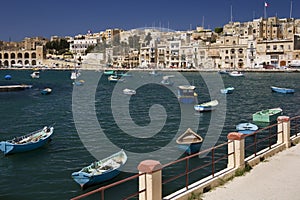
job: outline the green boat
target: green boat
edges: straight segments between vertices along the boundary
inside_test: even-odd
[[[257,112],[253,114],[253,121],[260,122],[271,122],[276,121],[278,116],[282,115],[282,109],[280,108],[271,108],[273,109],[268,109],[260,111]]]

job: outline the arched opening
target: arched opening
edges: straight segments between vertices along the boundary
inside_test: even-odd
[[[26,52],[24,55],[24,58],[29,58],[29,53]]]
[[[241,48],[237,51],[241,54],[243,53],[243,49]]]
[[[1,59],[0,62],[0,66],[3,66],[2,63]]]
[[[32,65],[36,65],[36,60],[32,60]]]
[[[29,65],[30,64],[29,60],[25,60],[25,65]]]
[[[17,56],[18,59],[21,59],[23,57],[22,53],[18,53]]]
[[[239,58],[238,63],[239,68],[241,68],[244,64],[242,59],[240,59]]]
[[[9,65],[9,64],[8,60],[5,60],[4,62],[4,66],[8,67]]]
[[[15,53],[11,53],[10,57],[11,55],[11,59],[15,59],[16,58],[16,54]]]
[[[31,58],[36,58],[36,53],[32,53],[31,56]]]
[[[8,55],[10,54],[6,53],[4,55],[4,59],[8,59]]]
[[[16,64],[14,60],[11,61],[11,66],[15,64]]]
[[[18,62],[18,64],[22,64],[22,60],[18,60],[17,64]]]
[[[2,54],[0,52],[0,59],[2,59]]]
[[[230,50],[232,55],[233,54],[235,53],[235,49],[232,49]]]

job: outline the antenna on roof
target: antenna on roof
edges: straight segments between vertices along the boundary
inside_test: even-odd
[[[290,18],[292,18],[292,2],[291,0],[290,9]]]
[[[232,8],[232,4],[230,7],[231,16],[230,20],[231,24],[233,21]]]

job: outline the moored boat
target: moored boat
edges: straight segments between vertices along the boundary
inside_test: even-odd
[[[218,101],[216,100],[212,100],[214,101],[211,101],[204,103],[196,105],[194,105],[195,112],[196,111],[201,112],[205,112],[214,110],[217,105],[218,105]]]
[[[196,102],[197,96],[198,96],[196,92],[195,91],[196,86],[195,88],[195,86],[187,85],[181,85],[183,86],[178,86],[178,96],[179,102],[186,104],[190,104]]]
[[[123,94],[130,95],[135,95],[136,93],[136,91],[135,90],[126,88],[126,89],[123,90]]]
[[[272,86],[271,85],[271,90],[274,92],[280,93],[291,94],[295,92],[295,90],[290,88],[283,88]]]
[[[122,150],[108,157],[98,161],[94,162],[88,166],[84,167],[80,171],[72,173],[72,177],[81,187],[82,188],[86,186],[98,184],[111,179],[115,177],[119,174],[122,167],[126,162],[127,160],[127,156],[124,150]]]
[[[52,91],[52,89],[50,88],[46,88],[42,90],[41,93],[41,94],[46,95],[51,93]]]
[[[280,108],[271,108],[273,109],[268,109],[260,111],[257,112],[252,115],[253,119],[253,121],[262,122],[272,122],[277,120],[277,117],[281,115],[282,113],[282,109]]]
[[[113,70],[105,70],[104,73],[104,75],[114,75],[115,73],[115,71]]]
[[[29,75],[34,79],[36,79],[40,78],[40,72],[38,71],[34,71],[34,72]]]
[[[124,79],[119,77],[116,75],[112,75],[108,77],[108,80],[111,82],[119,82],[120,80],[120,82],[124,81]]]
[[[228,75],[234,77],[241,77],[245,75],[241,72],[237,71],[231,71],[233,72],[229,72]]]
[[[258,131],[258,126],[254,124],[250,123],[241,123],[237,125],[236,126],[236,130],[241,133],[246,134],[250,134],[256,131],[257,129]]]
[[[75,81],[74,80],[73,85],[78,86],[79,86],[83,85],[85,81],[83,80],[78,80],[80,81]]]
[[[174,77],[173,75],[168,75],[170,76],[163,76],[163,78],[161,82],[162,85],[169,86],[171,86],[175,83],[170,79]]]
[[[184,150],[187,154],[192,154],[198,152],[199,152],[203,138],[192,130],[193,129],[188,128],[182,135],[178,137],[176,141],[179,146],[179,148]]]
[[[0,142],[0,149],[4,154],[5,155],[22,152],[30,151],[38,148],[46,144],[50,139],[54,129],[52,126],[45,126],[44,128],[36,131],[32,133],[18,137],[13,138],[15,139]]]
[[[220,92],[224,94],[229,94],[233,93],[234,89],[234,87],[228,87],[224,89],[221,89]]]

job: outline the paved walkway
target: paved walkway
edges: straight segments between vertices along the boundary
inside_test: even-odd
[[[269,158],[255,166],[251,171],[240,177],[235,178],[224,185],[216,188],[209,192],[202,195],[203,200],[300,200],[300,187],[299,189],[300,181],[300,144],[295,146],[281,152]]]

